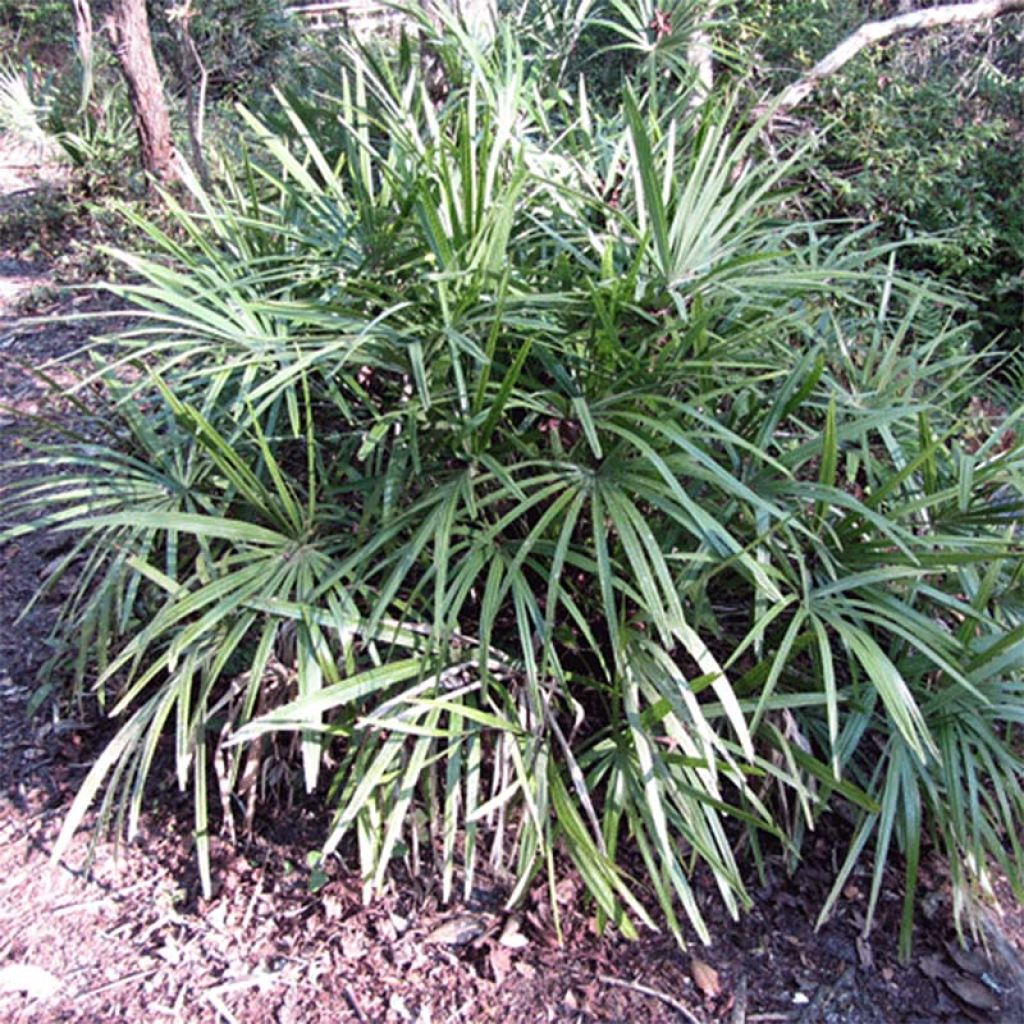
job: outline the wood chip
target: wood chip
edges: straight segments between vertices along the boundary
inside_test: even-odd
[[[424,937],[423,941],[428,944],[448,945],[457,946],[466,945],[483,935],[489,924],[486,918],[478,915],[466,914],[459,914],[443,922]]]
[[[205,992],[205,997],[221,1019],[227,1024],[239,1024],[238,1020],[219,996],[211,991]]]
[[[926,977],[933,979],[938,979],[943,977],[950,972],[950,968],[941,957],[935,954],[931,954],[918,960],[918,967]]]
[[[949,942],[946,947],[948,954],[955,964],[963,971],[976,977],[980,977],[990,969],[990,964],[987,958],[977,951],[965,949],[955,943]]]
[[[509,949],[496,946],[491,948],[488,954],[488,959],[496,985],[501,986],[513,968],[513,956]]]
[[[982,983],[964,975],[956,974],[948,977],[943,977],[943,982],[957,997],[969,1006],[982,1010],[993,1012],[1000,1009],[1000,1002],[988,987]]]
[[[401,1021],[411,1021],[414,1019],[412,1014],[399,994],[394,993],[390,996],[389,1003],[389,1008]]]
[[[519,923],[516,918],[510,917],[505,924],[499,939],[500,944],[510,949],[519,949],[529,945],[529,940],[519,929]]]
[[[690,970],[694,981],[701,993],[708,999],[715,999],[721,994],[721,982],[718,972],[708,964],[696,957],[691,957]]]

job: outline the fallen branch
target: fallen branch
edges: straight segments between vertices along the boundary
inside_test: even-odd
[[[959,25],[993,19],[1010,13],[1024,11],[1024,0],[978,0],[968,3],[948,4],[904,14],[884,20],[865,24],[849,36],[798,80],[789,86],[774,100],[760,105],[757,113],[783,113],[792,110],[814,92],[823,80],[836,72],[867,47],[905,33],[951,25]]]
[[[597,980],[609,985],[625,988],[659,1000],[675,1009],[689,1024],[700,1024],[699,1018],[684,1005],[673,997],[666,993],[643,984],[607,975],[600,975]]]

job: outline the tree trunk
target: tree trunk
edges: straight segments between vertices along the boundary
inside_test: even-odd
[[[496,0],[419,0],[420,7],[435,34],[440,34],[443,30],[446,19],[453,17],[461,21],[468,33],[477,43],[484,44],[493,40],[496,33],[497,17]],[[436,106],[441,104],[448,93],[449,85],[442,60],[427,34],[420,31],[420,52],[421,68],[428,93]],[[448,14],[442,14],[442,9],[446,10]]]
[[[429,97],[436,106],[440,106],[448,94],[449,86],[442,59],[434,47],[432,40],[426,31],[421,30],[419,34],[420,48],[420,64],[421,72]],[[442,32],[443,20],[436,0],[420,0],[421,9],[434,34]]]
[[[104,27],[126,82],[144,169],[157,180],[167,183],[178,178],[177,161],[163,87],[153,52],[145,0],[112,0]]]

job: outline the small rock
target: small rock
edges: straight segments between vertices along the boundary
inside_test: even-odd
[[[156,954],[173,966],[177,966],[181,961],[181,952],[179,947],[171,943],[166,943],[156,950]]]
[[[461,914],[448,919],[428,934],[423,941],[428,944],[434,944],[460,946],[468,944],[478,938],[486,932],[488,927],[488,920],[477,915]]]

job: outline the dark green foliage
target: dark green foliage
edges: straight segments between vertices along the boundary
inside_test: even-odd
[[[836,211],[879,223],[896,238],[934,237],[934,243],[921,250],[919,266],[961,286],[979,301],[979,341],[1001,336],[1004,347],[1018,349],[1024,344],[1024,178],[1019,157],[1024,143],[1024,76],[1020,72],[1024,44],[1003,40],[994,60],[981,57],[964,44],[955,55],[939,47],[916,62],[893,59],[872,62],[850,77],[849,90],[835,96],[835,111],[844,129],[835,131],[822,171]],[[876,89],[874,103],[863,102],[872,87]],[[999,67],[1009,65],[1010,75]]]
[[[73,26],[70,0],[0,0],[0,53],[4,58],[21,60],[30,57],[51,63],[68,59],[73,51]]]
[[[930,237],[933,242],[914,251],[911,266],[959,285],[977,300],[976,344],[983,348],[996,339],[1005,351],[1024,347],[1024,182],[1020,157],[1024,144],[1024,16],[1015,15],[965,28],[922,33],[865,51],[829,81],[797,116],[830,128],[817,155],[808,198],[815,213],[879,225],[887,237],[898,239]],[[783,0],[747,8],[748,45],[754,44],[759,82],[777,91],[820,58],[863,21],[899,13],[894,3],[837,4],[831,0]]]
[[[193,7],[196,14],[191,23],[192,35],[209,76],[209,98],[213,101],[228,99],[232,101],[259,94],[287,71],[288,63],[298,58],[299,26],[285,15],[282,0],[194,0]],[[175,8],[161,1],[149,4],[150,18],[156,51],[173,92],[184,92],[186,73],[178,35],[172,15]]]

